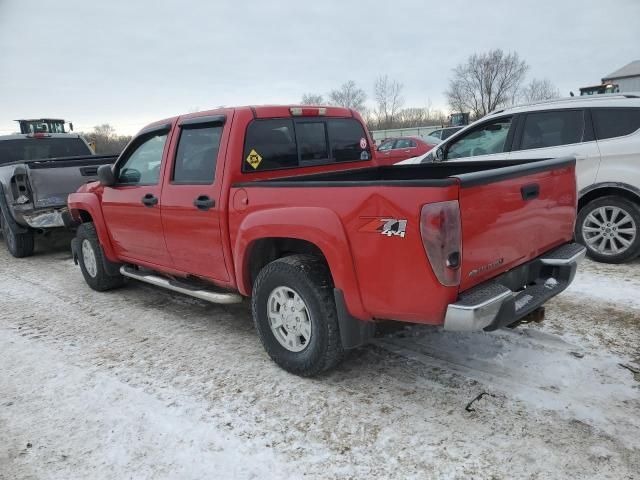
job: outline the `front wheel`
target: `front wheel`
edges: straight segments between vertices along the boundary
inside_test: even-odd
[[[84,278],[87,284],[93,289],[97,291],[104,291],[119,287],[124,284],[124,277],[121,275],[110,275],[105,268],[104,262],[109,260],[104,259],[102,249],[100,245],[95,227],[93,223],[83,223],[78,228],[76,233],[78,262]]]
[[[576,223],[576,237],[578,241],[587,247],[587,255],[595,261],[614,264],[622,263],[635,257],[640,253],[640,208],[632,202],[624,198],[616,196],[608,196],[591,201],[579,211]]]
[[[291,373],[303,376],[312,376],[328,370],[336,366],[342,358],[343,352],[339,331],[332,283],[329,271],[325,263],[316,257],[309,255],[293,255],[273,261],[261,270],[253,285],[252,312],[257,332],[269,356],[281,367]]]
[[[22,258],[30,256],[34,253],[35,241],[34,233],[31,229],[24,233],[17,233],[12,230],[6,217],[4,211],[0,211],[0,216],[2,216],[0,223],[4,240],[8,250],[11,255],[16,258]]]

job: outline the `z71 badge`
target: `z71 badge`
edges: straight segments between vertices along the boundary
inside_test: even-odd
[[[407,219],[385,218],[380,218],[378,217],[374,218],[368,217],[371,219],[358,230],[361,232],[378,233],[389,237],[394,236],[405,237],[406,233]]]

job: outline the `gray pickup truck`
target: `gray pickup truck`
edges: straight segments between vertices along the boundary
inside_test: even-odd
[[[17,258],[29,256],[34,252],[34,235],[65,226],[67,196],[83,184],[96,180],[98,166],[113,163],[117,156],[96,156],[82,137],[76,134],[60,133],[33,133],[0,136],[0,226],[7,248],[12,255]]]

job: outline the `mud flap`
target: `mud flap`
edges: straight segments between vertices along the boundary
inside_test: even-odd
[[[376,327],[375,323],[370,321],[363,321],[355,318],[350,315],[346,307],[342,290],[338,289],[334,289],[334,295],[337,313],[342,346],[345,350],[358,347],[366,343],[374,336]]]

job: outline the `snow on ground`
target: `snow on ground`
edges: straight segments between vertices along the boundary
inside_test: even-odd
[[[332,478],[638,478],[640,470],[640,376],[621,366],[640,364],[640,262],[618,266],[586,262],[569,290],[548,304],[545,322],[492,333],[453,333],[426,326],[389,325],[373,344],[354,351],[336,371],[316,379],[301,379],[281,371],[267,358],[253,330],[248,305],[220,307],[133,282],[121,290],[101,294],[87,289],[62,237],[55,245],[39,245],[39,254],[29,259],[11,259],[0,244],[0,479]],[[466,409],[467,404],[484,391],[484,396]]]

